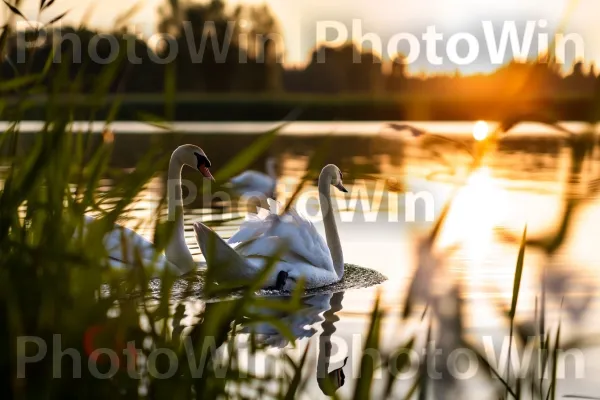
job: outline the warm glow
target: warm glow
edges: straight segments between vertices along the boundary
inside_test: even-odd
[[[448,215],[447,226],[443,233],[442,243],[446,245],[461,243],[469,259],[474,260],[480,260],[485,257],[487,251],[493,240],[493,229],[502,223],[506,213],[506,193],[498,184],[493,177],[489,168],[483,167],[471,175],[466,184],[459,192]]]
[[[477,121],[473,127],[473,136],[475,140],[480,141],[485,140],[488,136],[490,132],[489,125],[484,121]]]

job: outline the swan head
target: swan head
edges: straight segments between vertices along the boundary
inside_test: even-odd
[[[204,152],[200,147],[191,144],[187,144],[178,147],[174,152],[172,158],[178,160],[182,165],[186,165],[199,171],[205,177],[213,181],[214,179],[209,169],[212,166],[210,161]]]
[[[343,369],[347,363],[348,357],[346,357],[342,366],[342,367],[328,373],[325,377],[317,375],[317,381],[319,387],[326,396],[335,396],[336,391],[340,388],[345,384],[345,375]]]
[[[333,164],[328,164],[330,165],[325,166],[321,172],[321,178],[327,180],[333,186],[344,193],[348,193],[348,191],[343,185],[343,175],[341,171],[337,166]]]

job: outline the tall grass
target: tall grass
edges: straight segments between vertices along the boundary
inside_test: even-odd
[[[54,104],[53,93],[78,95],[91,105],[85,110],[91,120],[112,82],[116,80],[119,63],[115,62],[96,80],[96,87],[89,96],[80,92],[79,79],[72,81],[67,78],[68,63],[61,64],[50,87],[40,88],[43,76],[26,75],[2,83],[1,90],[19,94],[10,110],[1,108],[1,118],[15,121],[0,137],[1,164],[9,166],[0,195],[0,336],[3,349],[0,362],[2,374],[1,391],[10,398],[86,398],[191,397],[206,398],[229,397],[232,383],[239,383],[241,374],[232,366],[222,378],[210,353],[202,359],[202,345],[210,339],[218,346],[228,338],[230,325],[236,321],[248,324],[268,320],[268,313],[255,310],[283,309],[291,311],[297,309],[300,300],[294,295],[285,303],[257,298],[254,293],[263,276],[247,288],[239,300],[212,305],[196,316],[199,321],[185,337],[190,346],[184,346],[184,338],[169,328],[181,326],[181,308],[171,303],[171,291],[175,277],[164,271],[161,276],[161,292],[158,300],[146,296],[154,266],[136,257],[131,269],[111,270],[103,239],[157,172],[165,169],[168,158],[161,143],[156,143],[131,173],[123,174],[109,166],[113,143],[109,134],[99,143],[91,131],[73,131],[73,114],[81,115],[81,108],[75,102]],[[132,375],[135,365],[129,365],[122,352],[130,341],[146,347],[135,349],[138,359],[147,360],[151,351],[170,349],[181,359],[180,365],[187,365],[188,356],[200,361],[201,376],[194,376],[184,368],[169,379],[156,379],[153,372],[164,371],[164,360],[160,359]],[[29,97],[41,89],[51,94],[43,129],[35,135],[33,146],[25,154],[19,130],[19,117],[27,110]],[[111,379],[98,379],[85,365],[90,352],[102,346],[117,351],[119,369]],[[220,177],[225,177],[242,169],[266,148],[277,130],[262,138],[239,158],[223,168]],[[155,218],[155,241],[158,251],[163,248],[172,228],[168,222]],[[296,392],[302,365],[295,365],[297,373],[281,385],[280,394]],[[20,367],[19,360],[37,354],[40,346],[48,348],[48,355],[37,362]],[[109,192],[100,194],[100,179],[112,177],[116,184]],[[84,223],[84,214],[91,211],[101,214],[91,226]],[[64,350],[75,355],[54,359],[52,350]],[[104,373],[109,365],[106,358],[97,357],[98,368]],[[294,340],[286,326],[271,320],[287,338]],[[269,379],[250,376],[245,380],[258,382],[257,387]],[[109,116],[117,114],[119,101],[110,109]],[[167,106],[165,118],[172,116],[172,110]],[[170,83],[174,78],[172,74],[166,77]],[[165,98],[174,100],[168,91]],[[165,117],[153,116],[154,121]]]

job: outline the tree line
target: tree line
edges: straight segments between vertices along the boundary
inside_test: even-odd
[[[207,4],[187,4],[183,7],[177,0],[170,0],[162,11],[158,31],[174,39],[157,42],[154,47],[124,29],[113,32],[108,36],[85,28],[58,28],[46,31],[43,45],[32,45],[39,37],[39,31],[11,31],[0,68],[0,81],[7,81],[20,76],[44,72],[44,83],[48,88],[61,76],[76,85],[83,92],[91,90],[98,79],[104,75],[112,76],[106,90],[112,92],[141,93],[159,93],[170,87],[181,93],[307,93],[322,94],[421,95],[466,97],[488,95],[496,97],[508,96],[518,84],[524,86],[525,92],[542,97],[565,96],[591,97],[596,93],[600,80],[594,66],[587,67],[581,62],[576,63],[566,76],[554,65],[542,59],[527,63],[512,62],[488,74],[463,75],[457,74],[413,76],[408,74],[402,56],[386,63],[378,55],[358,49],[352,42],[338,48],[320,47],[314,50],[307,65],[303,68],[287,69],[280,62],[283,52],[281,31],[276,19],[267,6],[241,6],[229,11],[222,0],[213,0]],[[354,63],[357,53],[362,62]]]

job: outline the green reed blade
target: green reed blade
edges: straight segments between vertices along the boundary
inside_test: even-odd
[[[310,348],[310,344],[306,346],[300,361],[297,365],[286,355],[288,362],[293,365],[294,371],[293,377],[291,382],[285,394],[284,400],[294,400],[299,393],[302,385],[302,375]]]
[[[374,374],[377,368],[379,367],[371,354],[366,354],[367,350],[379,349],[380,345],[380,334],[381,329],[382,313],[380,309],[380,294],[378,293],[370,318],[370,323],[361,359],[360,370],[360,375],[358,379],[354,390],[353,399],[358,400],[367,399],[371,398],[371,387],[373,383]]]
[[[513,286],[511,306],[509,315],[511,320],[511,324],[513,323],[516,311],[520,288],[523,269],[525,253],[527,233],[527,226],[525,226],[523,233],[518,255],[515,272]]]

